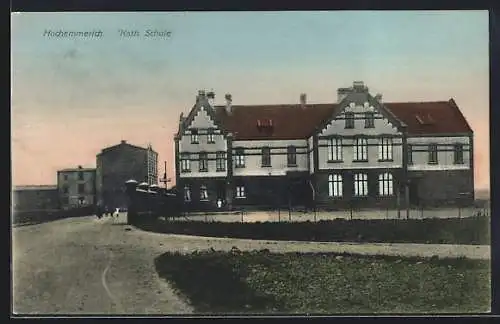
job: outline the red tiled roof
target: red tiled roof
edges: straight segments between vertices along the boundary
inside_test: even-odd
[[[272,105],[250,106],[233,106],[231,115],[226,114],[225,107],[217,107],[216,112],[216,116],[220,122],[227,131],[232,132],[235,139],[245,140],[256,139],[304,139],[311,135],[316,127],[331,116],[336,105],[334,104],[309,104],[302,108],[299,104],[293,105]],[[259,130],[257,126],[258,120],[272,120],[273,130],[271,134],[264,129]]]
[[[410,135],[434,134],[455,133],[467,133],[473,131],[452,98],[448,101],[421,102],[383,103],[387,108],[392,111],[395,116],[406,124]]]
[[[338,105],[334,103],[328,104],[308,104],[304,107],[298,104],[280,105],[262,105],[250,106],[236,105],[232,106],[232,114],[228,114],[223,106],[216,107],[216,117],[218,121],[225,129],[233,134],[235,139],[244,140],[269,139],[303,139],[311,136],[316,128],[331,117]],[[461,133],[473,132],[469,125],[453,100],[448,101],[409,103],[384,103],[385,107],[392,112],[395,116],[407,125],[409,134],[428,134]],[[268,132],[264,129],[257,127],[259,120],[263,121],[272,120],[273,132]],[[425,123],[420,123],[417,116]]]

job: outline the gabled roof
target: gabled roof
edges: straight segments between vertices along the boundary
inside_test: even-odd
[[[122,141],[121,143],[105,148],[103,148],[99,154],[96,155],[99,155],[117,149],[117,148],[128,147],[145,151],[149,150],[146,148],[135,145],[133,145],[125,141]],[[153,152],[157,153],[157,152],[152,149]]]
[[[261,139],[282,140],[305,139],[309,137],[326,124],[332,117],[339,113],[342,103],[307,104],[257,105],[232,105],[231,113],[228,113],[225,106],[207,107],[207,111],[224,133],[233,133],[234,140],[256,140]],[[393,119],[400,125],[405,125],[409,135],[471,133],[472,130],[453,99],[447,101],[417,102],[385,102],[379,105],[383,108],[380,112],[387,118]],[[187,117],[183,126],[187,126],[187,122],[193,118],[199,108],[195,106]],[[272,132],[259,126],[264,121],[272,120]],[[370,100],[374,97],[369,96]]]

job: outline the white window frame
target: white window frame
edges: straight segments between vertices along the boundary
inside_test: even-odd
[[[208,128],[207,135],[207,143],[210,144],[215,144],[215,134],[214,130],[210,128],[209,130]]]
[[[354,174],[354,196],[360,197],[364,197],[368,196],[368,175],[365,173],[358,173]]]
[[[368,161],[368,142],[367,138],[363,137],[359,137],[354,139],[355,144],[354,142],[353,152],[354,150],[354,161]]]
[[[438,152],[439,152],[437,143],[432,143],[428,145],[428,164],[437,164],[439,163],[439,159]],[[435,159],[432,158],[435,157]]]
[[[189,186],[187,185],[185,186],[184,187],[184,201],[187,202],[191,202],[191,190]]]
[[[238,168],[245,168],[245,160],[244,149],[242,148],[239,148],[235,149],[234,159],[235,161],[235,167]]]
[[[386,172],[385,173],[379,174],[378,183],[379,181],[379,196],[390,196],[394,195],[394,178],[392,173]]]
[[[220,151],[216,153],[216,171],[219,172],[226,171],[226,153],[222,151]]]
[[[201,185],[200,188],[200,201],[208,201],[208,190],[206,185]]]
[[[342,161],[343,159],[343,152],[342,139],[340,138],[334,138],[336,137],[328,139],[328,161]]]
[[[246,198],[245,187],[242,185],[237,185],[236,188],[235,192],[236,194],[236,198],[241,199]]]
[[[328,185],[329,197],[342,197],[343,195],[343,180],[342,175],[338,174],[330,174],[328,180]]]
[[[192,129],[191,132],[191,144],[199,144],[199,137],[198,130],[196,129]]]
[[[190,158],[190,154],[188,153],[181,153],[180,159],[181,169],[181,173],[183,173],[190,172],[191,170]]]
[[[292,145],[291,145],[287,147],[287,166],[297,166],[297,150],[296,146]]]
[[[261,166],[264,167],[270,167],[271,165],[271,151],[270,147],[263,147],[261,150]],[[269,163],[264,163],[267,162]]]
[[[393,159],[393,139],[389,137],[382,137],[380,138],[379,139],[379,148],[378,155],[379,161],[392,161]]]
[[[198,156],[199,172],[208,172],[208,153],[206,152],[200,152]]]
[[[365,128],[375,128],[375,113],[371,111],[367,112],[366,111],[364,116],[365,118]]]

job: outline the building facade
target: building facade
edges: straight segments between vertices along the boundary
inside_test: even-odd
[[[92,206],[96,204],[96,168],[83,168],[81,165],[76,168],[70,168],[57,171],[57,185],[60,201],[60,206],[64,209]]]
[[[336,102],[324,104],[308,104],[304,93],[297,104],[248,106],[233,105],[231,96],[226,94],[226,106],[214,106],[214,94],[200,91],[196,99],[196,103],[186,118],[181,114],[178,131],[175,137],[176,182],[186,208],[197,210],[214,208],[220,199],[228,209],[238,205],[256,206],[289,205],[315,206],[334,209],[358,207],[435,206],[446,204],[470,204],[474,199],[473,132],[454,101],[385,103],[380,95],[373,96],[363,82],[354,82],[351,87],[338,89]]]
[[[18,186],[13,188],[12,205],[14,211],[25,211],[48,210],[55,210],[60,208],[58,190],[56,185],[31,185],[29,186]]]
[[[121,143],[104,149],[96,156],[96,185],[98,204],[102,206],[107,206],[110,208],[127,208],[127,197],[125,193],[125,182],[131,179],[141,182],[145,182],[151,185],[158,183],[158,153],[154,151],[150,145],[146,148],[141,147],[130,144],[125,141],[121,141]]]

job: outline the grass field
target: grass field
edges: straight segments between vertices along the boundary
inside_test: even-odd
[[[198,313],[286,313],[319,314],[404,313],[478,313],[490,311],[490,262],[464,259],[433,259],[327,254],[304,254],[298,253],[272,254],[267,251],[241,252],[225,252],[207,251],[188,254],[166,253],[154,260],[159,276],[171,282],[174,288],[187,298]]]

